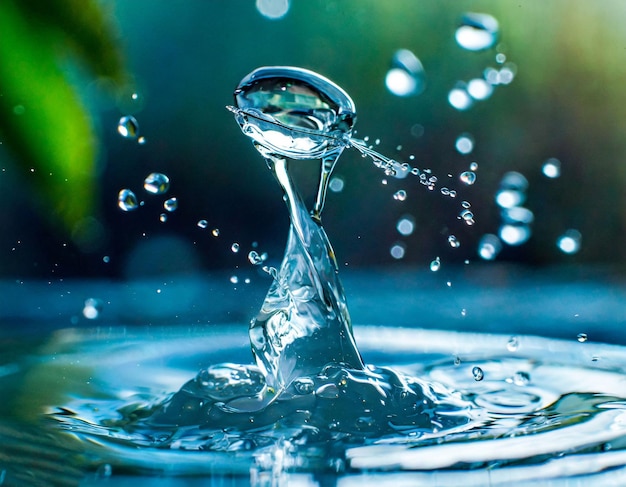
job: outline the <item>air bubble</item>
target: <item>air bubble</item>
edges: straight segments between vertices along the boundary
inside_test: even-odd
[[[498,22],[492,15],[481,13],[466,13],[461,20],[461,24],[457,29],[455,33],[455,38],[459,46],[467,50],[474,51],[484,50],[493,46],[497,40],[499,28]]]
[[[502,248],[501,240],[495,235],[491,234],[486,234],[481,237],[478,246],[478,255],[484,260],[494,260],[500,252]]]
[[[580,249],[582,237],[581,233],[579,231],[572,229],[566,231],[563,235],[558,238],[557,243],[558,248],[564,253],[569,254],[573,254],[577,253]]]
[[[542,167],[542,173],[547,177],[553,179],[560,177],[560,170],[561,164],[559,160],[555,158],[551,158],[546,161]]]
[[[178,207],[178,201],[176,197],[173,197],[168,199],[163,203],[163,207],[169,212],[175,212]]]
[[[398,190],[393,196],[394,199],[400,201],[405,201],[407,197],[407,194],[405,190]]]
[[[155,172],[150,174],[145,178],[144,183],[144,189],[149,193],[158,195],[166,193],[169,189],[170,185],[169,177],[164,174]]]
[[[208,224],[207,220],[203,219],[202,219],[197,222],[197,226],[202,229],[206,229],[208,225]]]
[[[449,245],[453,248],[459,248],[460,246],[460,242],[454,235],[450,235],[447,240],[448,240]]]
[[[118,204],[119,208],[126,212],[136,210],[139,206],[137,198],[133,191],[126,189],[121,189],[118,195]]]
[[[482,369],[480,367],[476,366],[472,368],[472,374],[475,381],[482,381],[484,377],[484,373]]]
[[[461,173],[459,177],[459,178],[464,184],[468,185],[472,185],[475,183],[476,179],[476,175],[474,172],[470,171],[466,171],[462,173]]]
[[[432,272],[436,272],[440,269],[441,265],[440,259],[441,258],[437,257],[430,263],[430,269]]]
[[[385,79],[385,84],[390,93],[397,96],[403,97],[420,94],[425,89],[425,74],[422,64],[412,51],[406,49],[402,49],[395,52],[391,64],[391,68],[387,73]]]
[[[137,120],[132,116],[124,116],[119,119],[117,128],[118,132],[122,137],[132,139],[136,138],[139,132],[139,128]]]
[[[464,155],[471,153],[474,147],[474,141],[472,136],[468,134],[462,134],[456,139],[455,143],[455,147],[458,152]]]

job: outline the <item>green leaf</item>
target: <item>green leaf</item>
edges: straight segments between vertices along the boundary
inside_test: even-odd
[[[70,46],[84,58],[95,73],[121,81],[122,71],[119,56],[111,54],[113,48],[97,48],[108,41],[103,16],[93,15],[98,4],[90,0],[48,0],[44,2],[29,0],[1,0],[0,5],[0,132],[4,137],[4,143],[13,153],[43,210],[53,223],[60,222],[68,233],[95,212],[96,190],[95,176],[96,140],[90,118],[60,66],[61,54],[65,54]],[[78,11],[84,10],[92,14],[73,14],[70,7]],[[108,42],[114,45],[109,35]]]

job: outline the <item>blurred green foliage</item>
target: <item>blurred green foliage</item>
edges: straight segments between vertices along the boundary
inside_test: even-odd
[[[97,0],[3,0],[0,4],[0,129],[5,144],[28,177],[37,200],[53,223],[60,223],[66,231],[71,231],[95,210],[97,200],[94,169],[97,149],[92,122],[68,78],[68,64],[75,63],[77,70],[86,65],[92,75],[111,79],[115,83],[122,84],[124,77],[121,56],[106,16]]]

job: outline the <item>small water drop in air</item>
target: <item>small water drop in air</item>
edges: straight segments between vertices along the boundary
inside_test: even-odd
[[[390,250],[390,254],[394,259],[399,260],[403,258],[404,258],[406,249],[405,243],[400,242],[393,244]]]
[[[231,251],[234,253],[238,253],[240,249],[240,247],[239,243],[235,242],[231,245]]]
[[[139,130],[138,122],[134,117],[129,115],[130,116],[124,116],[120,118],[118,123],[117,130],[120,135],[125,138],[133,139],[137,137]]]
[[[464,155],[471,153],[474,147],[474,141],[472,136],[468,134],[462,134],[455,140],[455,147],[458,152]]]
[[[531,235],[531,231],[529,226],[524,224],[503,224],[499,230],[499,236],[502,241],[508,245],[513,246],[517,246],[527,242]]]
[[[553,179],[560,177],[561,164],[559,160],[555,158],[551,158],[546,161],[542,167],[542,173],[547,177]]]
[[[121,189],[118,195],[118,207],[124,211],[131,211],[136,210],[139,206],[138,201],[134,192],[128,189]]]
[[[404,236],[408,236],[412,234],[414,230],[415,224],[413,217],[408,215],[401,218],[396,224],[396,228],[399,233]]]
[[[478,168],[479,167],[477,162],[472,162],[469,167],[470,171],[476,171]]]
[[[160,222],[164,223],[165,222],[167,221],[168,215],[165,213],[161,213],[159,217]]]
[[[259,253],[253,250],[248,253],[248,261],[253,265],[260,265],[264,260]]]
[[[82,312],[83,315],[86,319],[93,320],[97,319],[102,311],[103,303],[100,299],[90,298],[85,300],[84,305]]]
[[[448,240],[449,245],[453,248],[459,248],[461,244],[460,243],[460,242],[455,235],[450,235],[447,240]]]
[[[497,20],[492,15],[481,13],[466,13],[461,20],[461,24],[457,29],[455,33],[455,38],[460,47],[472,51],[477,51],[487,49],[493,46],[497,40],[499,27]]]
[[[202,229],[206,229],[208,225],[208,224],[207,220],[203,219],[202,219],[197,222],[197,226]]]
[[[407,194],[405,190],[398,190],[393,196],[394,199],[400,201],[405,201],[407,197]]]
[[[286,15],[289,10],[290,6],[290,0],[256,0],[256,7],[259,13],[266,18],[272,20],[276,20],[280,19]]]
[[[507,343],[507,350],[511,352],[514,352],[518,350],[519,346],[519,341],[518,337],[514,336],[513,336],[511,337],[510,337]]]
[[[558,238],[557,243],[558,248],[564,253],[569,254],[573,254],[577,253],[580,249],[582,237],[581,233],[577,230],[571,229],[566,231],[563,235]]]
[[[485,100],[489,98],[493,92],[493,85],[486,80],[482,78],[476,78],[471,80],[467,84],[467,91],[470,96],[475,100]]]
[[[220,235],[220,231],[219,228],[214,228],[211,232],[211,233],[214,237],[218,237]]]
[[[178,201],[176,197],[173,197],[168,199],[164,202],[163,207],[169,212],[174,212],[178,207]]]
[[[484,373],[482,369],[480,367],[476,366],[472,368],[472,374],[474,378],[475,381],[482,381],[484,377]]]
[[[500,252],[502,248],[501,240],[495,235],[491,234],[486,234],[481,237],[478,246],[478,255],[484,260],[494,260]]]
[[[169,177],[164,174],[155,172],[150,174],[145,178],[144,183],[144,189],[149,193],[158,195],[166,193],[169,189],[170,185]]]
[[[425,76],[422,64],[412,51],[406,49],[402,49],[395,52],[391,64],[391,68],[387,73],[385,79],[385,84],[388,90],[393,94],[397,96],[403,97],[420,94],[425,89]]]
[[[330,181],[329,185],[329,189],[333,192],[338,193],[342,191],[343,191],[345,185],[344,181],[341,177],[337,176],[334,176]]]
[[[440,269],[441,265],[441,262],[439,257],[436,257],[430,264],[430,269],[432,272],[436,272]]]
[[[464,184],[468,185],[472,185],[475,183],[476,179],[476,174],[472,171],[466,171],[462,173],[461,173],[459,177],[459,178]]]
[[[448,93],[448,101],[451,106],[456,109],[461,111],[469,109],[473,103],[472,98],[468,92],[465,85],[460,83]]]
[[[529,384],[531,380],[531,377],[529,373],[524,371],[519,371],[517,372],[516,372],[512,379],[513,384],[517,386],[525,386]]]
[[[586,333],[579,333],[577,336],[577,341],[581,343],[583,343],[587,341],[588,339],[588,337]]]
[[[240,281],[239,280],[238,276],[234,275],[230,277],[230,281],[232,284],[236,284]]]

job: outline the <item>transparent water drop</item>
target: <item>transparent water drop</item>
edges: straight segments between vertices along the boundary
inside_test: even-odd
[[[499,230],[499,236],[502,241],[508,245],[513,246],[517,246],[527,242],[531,235],[531,231],[529,225],[519,224],[503,224]]]
[[[461,364],[461,358],[459,356],[455,356],[454,361],[454,365],[457,366]]]
[[[173,197],[168,199],[164,202],[163,207],[169,212],[175,212],[178,207],[178,201],[176,197]]]
[[[557,246],[563,253],[570,254],[574,254],[579,251],[581,246],[582,236],[578,230],[571,229],[568,230],[562,235],[557,239]]]
[[[94,320],[98,318],[103,308],[103,304],[102,300],[94,298],[89,298],[84,301],[84,306],[82,312],[83,316],[87,319]]]
[[[306,377],[302,377],[293,381],[293,385],[296,392],[301,395],[305,395],[313,393],[315,385],[314,381],[310,378]]]
[[[467,314],[467,311],[464,307],[461,311],[461,314],[464,318]]]
[[[137,120],[133,116],[127,115],[129,116],[124,116],[119,119],[117,127],[117,130],[120,135],[125,138],[132,139],[137,138],[139,130],[139,126]]]
[[[493,91],[493,85],[486,80],[482,78],[477,78],[470,80],[467,84],[467,92],[474,100],[478,100],[480,101],[488,99],[492,95]]]
[[[137,198],[133,191],[129,189],[122,189],[118,194],[118,207],[124,211],[132,211],[138,209],[139,205]]]
[[[425,74],[422,64],[412,51],[405,49],[400,49],[394,53],[390,69],[387,73],[385,79],[385,84],[388,90],[393,94],[397,96],[404,97],[422,93],[425,87]]]
[[[507,209],[516,207],[521,204],[525,201],[526,197],[524,193],[518,190],[514,189],[500,189],[496,194],[495,198],[496,204],[502,208]]]
[[[511,352],[514,352],[518,350],[519,346],[519,338],[515,336],[511,336],[513,337],[510,337],[507,343],[507,350]]]
[[[414,232],[415,226],[415,222],[413,217],[409,215],[405,215],[396,223],[396,228],[399,233],[404,236],[409,236]]]
[[[526,177],[522,174],[515,171],[511,171],[504,174],[500,182],[500,187],[506,189],[514,189],[523,192],[528,188],[528,181]]]
[[[508,63],[500,69],[497,74],[497,80],[498,84],[508,85],[514,80],[517,70],[516,66],[512,63]]]
[[[393,196],[394,199],[400,201],[405,201],[407,197],[407,194],[405,190],[398,190]]]
[[[248,258],[249,262],[253,265],[260,265],[264,260],[261,255],[257,252],[253,250],[248,253]]]
[[[465,200],[461,202],[461,207],[465,209],[469,209],[471,206],[471,205],[467,200],[466,202]]]
[[[453,235],[449,235],[447,240],[448,240],[449,245],[453,248],[459,248],[461,244],[460,245],[460,241]]]
[[[95,476],[98,478],[107,478],[107,479],[111,477],[113,473],[113,470],[111,465],[107,463],[101,465],[97,468]]]
[[[466,171],[462,173],[461,173],[459,177],[460,181],[467,185],[472,185],[475,183],[476,179],[476,174],[472,171]]]
[[[445,196],[449,196],[450,194],[450,189],[446,187],[442,187],[440,190],[441,194]]]
[[[440,269],[441,265],[440,259],[441,258],[437,257],[430,263],[430,269],[432,272],[436,272]]]
[[[236,284],[240,281],[239,280],[238,276],[234,275],[229,278],[231,279],[229,279],[232,284]]]
[[[529,384],[531,380],[531,377],[529,373],[525,371],[519,371],[514,374],[514,375],[512,379],[513,384],[517,386],[525,386]]]
[[[476,366],[472,368],[472,374],[474,378],[475,381],[482,381],[484,377],[484,373],[482,369],[480,367]]]
[[[104,263],[109,263],[110,261],[110,256],[106,255],[102,257],[102,259]]]
[[[458,83],[448,94],[448,101],[451,106],[456,109],[461,111],[469,109],[473,105],[473,101],[464,84]]]
[[[479,166],[477,162],[472,162],[469,167],[470,171],[474,171],[475,172],[478,168]]]
[[[455,39],[459,46],[467,50],[476,51],[487,49],[493,46],[497,42],[499,27],[498,22],[492,15],[481,13],[467,13],[461,18],[461,23],[455,33]]]
[[[149,193],[158,195],[166,193],[169,189],[170,183],[168,176],[164,174],[155,172],[150,174],[145,178],[144,183],[144,189]]]
[[[481,238],[478,244],[478,255],[484,260],[494,260],[500,252],[502,248],[502,244],[500,240],[496,235],[490,234],[484,234]]]
[[[555,158],[550,158],[543,164],[542,169],[542,173],[547,177],[553,179],[560,177],[561,164],[559,160]]]
[[[256,0],[256,8],[259,13],[264,17],[268,19],[275,20],[280,19],[286,15],[289,10],[290,6],[290,0]]]
[[[231,245],[231,251],[234,253],[238,253],[240,249],[240,247],[239,243],[235,242]]]
[[[530,210],[524,207],[519,206],[515,206],[511,208],[504,208],[501,213],[502,218],[504,222],[508,223],[512,223],[531,224],[534,220],[534,213]]]
[[[588,337],[586,333],[579,333],[577,336],[577,341],[582,343],[587,341],[588,339]]]
[[[506,55],[503,53],[497,53],[495,57],[496,62],[500,64],[504,63],[506,60]]]
[[[405,244],[401,242],[396,242],[398,243],[393,244],[391,248],[390,249],[390,254],[394,259],[399,260],[403,258],[404,258],[406,250],[406,246]]]
[[[455,140],[455,147],[458,152],[465,155],[471,153],[474,147],[474,141],[473,137],[469,134],[462,134]]]
[[[341,177],[335,176],[330,180],[329,187],[330,190],[336,193],[341,192],[344,188],[344,181]]]
[[[166,222],[168,217],[166,213],[161,213],[159,217],[160,222],[164,223],[165,222]]]
[[[197,226],[202,229],[206,229],[208,226],[208,221],[204,219],[202,219],[197,222]]]
[[[456,190],[451,190],[449,192],[449,196],[452,198],[454,198],[458,195],[457,194]]]
[[[214,237],[218,237],[220,234],[220,230],[219,228],[215,228],[211,230],[211,233]]]
[[[467,209],[463,209],[460,213],[459,216],[461,220],[468,221],[473,220],[474,214],[473,216],[473,212]]]
[[[139,136],[137,140],[138,144],[143,145],[146,143],[146,139],[145,136]]]

